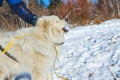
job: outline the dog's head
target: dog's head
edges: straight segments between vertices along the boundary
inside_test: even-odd
[[[50,16],[44,16],[38,19],[36,26],[39,27],[40,31],[43,32],[52,43],[59,45],[64,43],[64,33],[68,32],[69,28],[70,29],[68,24],[67,23],[64,19],[60,19],[60,18],[54,15]]]

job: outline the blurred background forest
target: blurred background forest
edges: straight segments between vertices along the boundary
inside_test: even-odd
[[[56,15],[60,17],[61,18],[68,18],[69,23],[75,25],[73,26],[82,25],[88,25],[93,23],[94,24],[100,24],[101,22],[106,20],[119,18],[120,20],[120,0],[49,0],[46,2],[45,2],[46,0],[23,0],[26,4],[26,5],[32,12],[38,16],[43,16],[43,15],[47,16],[52,15]],[[28,24],[27,24],[22,20],[13,12],[12,12],[10,8],[6,2],[5,0],[4,1],[2,7],[0,7],[0,27],[5,29],[6,30],[14,31],[15,30],[24,27],[29,27],[32,25]]]

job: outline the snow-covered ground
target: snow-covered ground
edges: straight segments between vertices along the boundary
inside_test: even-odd
[[[56,72],[60,75],[66,77],[70,80],[120,80],[120,19],[115,19],[113,20],[109,20],[104,22],[99,25],[81,26],[70,30],[65,36],[65,44],[61,47],[63,48],[56,63],[56,68],[57,68]],[[54,80],[59,80],[54,74]]]

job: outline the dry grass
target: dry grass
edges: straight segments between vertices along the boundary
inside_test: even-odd
[[[88,0],[78,0],[77,4],[76,2],[70,2],[70,0],[67,4],[63,4],[62,1],[60,4],[56,4],[49,7],[50,8],[45,8],[45,9],[38,5],[35,4],[37,3],[33,0],[28,0],[31,2],[27,5],[30,10],[35,14],[39,16],[46,15],[56,15],[60,17],[61,18],[65,18],[67,17],[69,21],[69,23],[77,25],[83,25],[90,24],[92,20],[92,22],[96,23],[94,24],[98,24],[105,20],[111,19],[118,18],[120,19],[120,0],[99,0],[99,4],[91,4],[86,1]],[[13,31],[17,29],[24,27],[22,26],[28,27],[32,25],[28,25],[23,21],[15,14],[11,13],[11,10],[10,10],[8,5],[4,2],[3,8],[2,6],[0,9],[0,16],[1,14],[0,19],[0,24],[1,28],[4,28],[5,30],[9,30]]]

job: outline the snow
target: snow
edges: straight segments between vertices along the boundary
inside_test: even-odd
[[[56,63],[56,70],[57,74],[67,78],[70,80],[120,80],[120,19],[112,19],[114,20],[109,20],[102,23],[98,25],[80,26],[70,30],[65,36],[65,42],[63,46],[62,45],[62,49],[61,53],[60,53]],[[61,80],[54,74],[53,76],[54,80]]]

